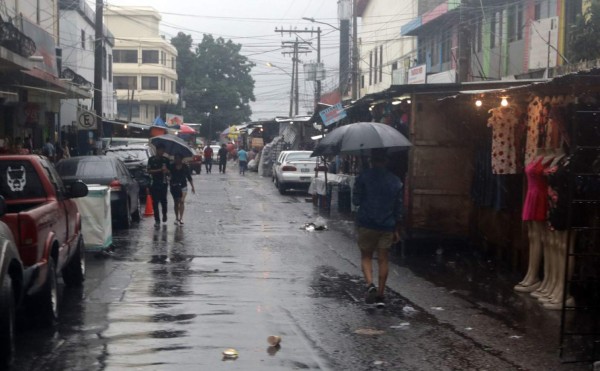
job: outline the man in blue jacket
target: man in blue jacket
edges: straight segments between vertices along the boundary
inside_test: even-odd
[[[372,167],[364,171],[357,177],[353,193],[353,203],[359,207],[357,213],[358,243],[361,253],[361,264],[364,277],[367,285],[366,304],[375,304],[379,307],[385,307],[384,291],[387,279],[389,262],[388,257],[390,247],[400,239],[400,231],[402,220],[402,190],[403,184],[399,178],[386,169],[386,152],[382,149],[372,149],[371,154],[371,161]],[[372,261],[375,250],[377,251],[379,272],[378,288],[373,283],[373,274]]]

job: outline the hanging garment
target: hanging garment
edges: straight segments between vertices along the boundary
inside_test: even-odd
[[[531,163],[535,157],[538,147],[539,128],[539,124],[541,120],[543,107],[542,101],[539,97],[535,97],[528,106],[527,111],[527,133],[526,144],[525,163]]]
[[[569,186],[569,158],[565,156],[556,164],[544,170],[544,174],[546,175],[548,182],[548,224],[551,230],[563,231],[567,229],[568,208],[569,204],[568,200]]]
[[[526,166],[525,171],[527,178],[527,192],[522,213],[522,220],[527,221],[544,221],[547,217],[548,203],[547,199],[548,191],[548,186],[546,177],[544,175],[545,166],[543,163],[543,156],[538,159],[533,161]]]
[[[488,120],[488,127],[492,127],[492,153],[491,157],[492,173],[500,175],[507,174],[515,174],[522,171],[522,167],[518,158],[519,151],[517,146],[520,121],[520,112],[515,108],[510,108],[505,107],[492,110],[492,115]]]

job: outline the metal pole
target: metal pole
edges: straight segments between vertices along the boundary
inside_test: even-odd
[[[319,70],[321,61],[321,30],[319,26],[317,29],[317,72],[316,89],[316,93],[315,112],[318,107],[318,104],[320,100],[321,96],[321,82],[319,74]]]
[[[350,55],[349,45],[349,41],[350,21],[342,19],[340,22],[340,43],[339,66],[339,84],[341,99],[342,101],[347,90]]]
[[[95,44],[94,77],[94,96],[93,100],[96,118],[97,132],[97,141],[103,136],[103,126],[102,119],[103,115],[102,102],[102,81],[103,63],[106,63],[103,59],[103,41],[104,37],[103,32],[103,9],[104,5],[103,0],[96,0],[95,29]]]
[[[295,56],[294,55],[295,65],[295,74],[296,72],[295,79],[295,115],[297,116],[299,112],[299,61],[298,42],[298,38],[296,38],[296,42],[294,46]]]
[[[357,0],[353,0],[353,26],[352,49],[352,100],[357,100],[358,96],[359,82],[358,84],[359,74],[359,60],[357,38],[358,38],[357,9]]]
[[[296,55],[295,51],[297,47],[297,44],[298,43],[294,44],[294,52],[292,55],[292,62],[293,60],[292,68],[291,81],[290,98],[289,117],[292,117],[293,115],[294,93],[294,83],[295,83],[294,79],[295,67],[296,67],[295,60],[295,55]]]

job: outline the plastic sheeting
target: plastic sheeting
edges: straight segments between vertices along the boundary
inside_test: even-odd
[[[112,245],[112,225],[110,201],[110,189],[105,186],[88,186],[89,191],[87,197],[75,199],[82,219],[82,232],[86,249],[92,251],[96,251],[105,249]]]

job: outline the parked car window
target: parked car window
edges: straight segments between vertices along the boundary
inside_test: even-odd
[[[105,177],[113,175],[115,171],[111,162],[105,161],[62,161],[57,166],[57,170],[62,177],[77,176],[84,178]]]
[[[126,163],[129,162],[136,162],[146,160],[150,157],[149,156],[147,150],[143,149],[109,149],[106,153],[107,156],[119,158]]]
[[[47,196],[37,173],[32,164],[28,161],[13,161],[9,162],[3,161],[0,164],[0,192],[6,200],[16,200],[30,198],[42,198]]]
[[[300,152],[298,153],[290,153],[285,157],[285,161],[294,161],[311,160],[312,158],[310,157],[311,153],[309,152],[304,153]],[[316,159],[312,159],[315,160],[316,162]]]
[[[61,198],[66,194],[66,191],[62,180],[53,166],[47,162],[45,162],[42,167],[46,172],[49,178],[55,189],[56,194]]]

